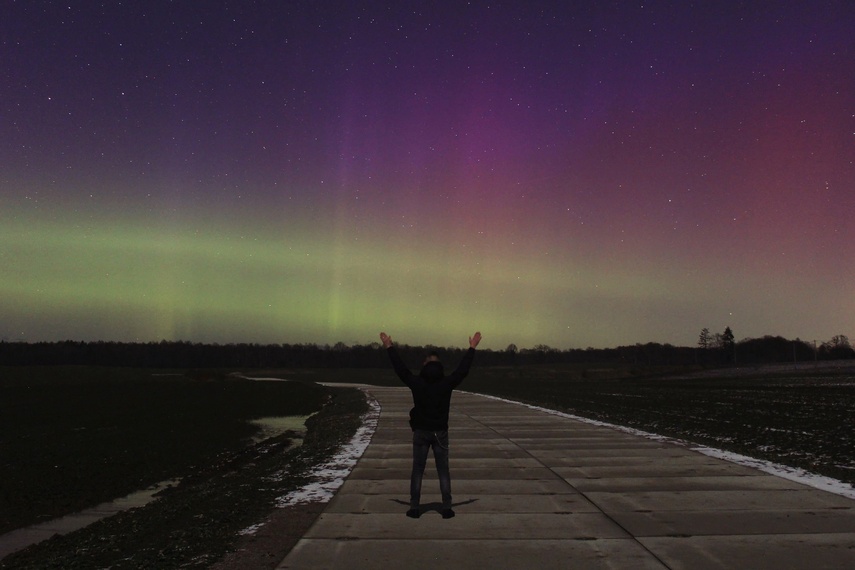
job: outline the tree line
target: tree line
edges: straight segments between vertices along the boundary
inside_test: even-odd
[[[141,343],[68,341],[27,343],[1,341],[0,346],[0,365],[83,365],[150,368],[314,368],[332,367],[371,368],[388,366],[388,358],[379,343],[349,346],[340,342],[334,345],[304,344],[206,344],[183,341],[168,341]],[[757,364],[855,358],[855,350],[844,334],[818,344],[772,336],[735,341],[732,330],[728,327],[720,335],[703,328],[696,347],[682,347],[652,342],[612,348],[560,349],[541,344],[520,349],[512,343],[504,350],[479,349],[478,363],[485,366],[515,366],[568,363],[655,366],[693,366],[752,365]],[[463,355],[464,349],[451,347],[398,345],[406,362],[421,362],[425,354],[435,350],[444,362],[455,363]]]
[[[766,336],[759,338],[747,338],[737,342],[729,325],[722,333],[711,333],[707,327],[701,330],[698,342],[699,364],[760,364],[792,361],[801,362],[812,360],[835,360],[855,358],[855,351],[846,335],[837,335],[826,341],[809,343],[800,339],[789,340],[779,336]]]

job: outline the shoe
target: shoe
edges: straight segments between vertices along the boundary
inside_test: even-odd
[[[455,517],[455,512],[451,509],[452,508],[442,509],[441,514],[443,519],[449,519]]]
[[[417,508],[411,508],[406,512],[406,516],[412,518],[417,519],[420,517],[421,513],[419,509]]]

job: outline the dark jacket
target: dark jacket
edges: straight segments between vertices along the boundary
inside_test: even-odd
[[[442,364],[436,361],[426,363],[419,375],[414,375],[404,364],[394,346],[387,349],[392,364],[397,375],[412,391],[414,406],[410,411],[410,425],[413,430],[417,429],[431,431],[447,431],[450,403],[452,391],[458,386],[467,375],[475,354],[475,349],[471,348],[467,351],[457,368],[449,375],[445,377]]]

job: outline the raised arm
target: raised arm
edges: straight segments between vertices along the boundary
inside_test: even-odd
[[[382,344],[386,348],[395,372],[403,382],[409,384],[413,377],[413,375],[410,370],[406,367],[392,343],[391,337],[384,332],[380,332],[380,337]]]
[[[468,375],[474,356],[476,347],[480,342],[482,337],[480,332],[476,332],[469,340],[470,348],[464,355],[458,366],[448,377],[453,386],[457,386]]]

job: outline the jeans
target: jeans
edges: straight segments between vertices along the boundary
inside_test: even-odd
[[[450,508],[452,503],[450,474],[449,469],[449,444],[447,431],[430,431],[415,429],[413,433],[413,460],[410,491],[410,508],[418,508],[420,500],[422,480],[427,460],[428,452],[432,447],[439,480],[443,509]]]

